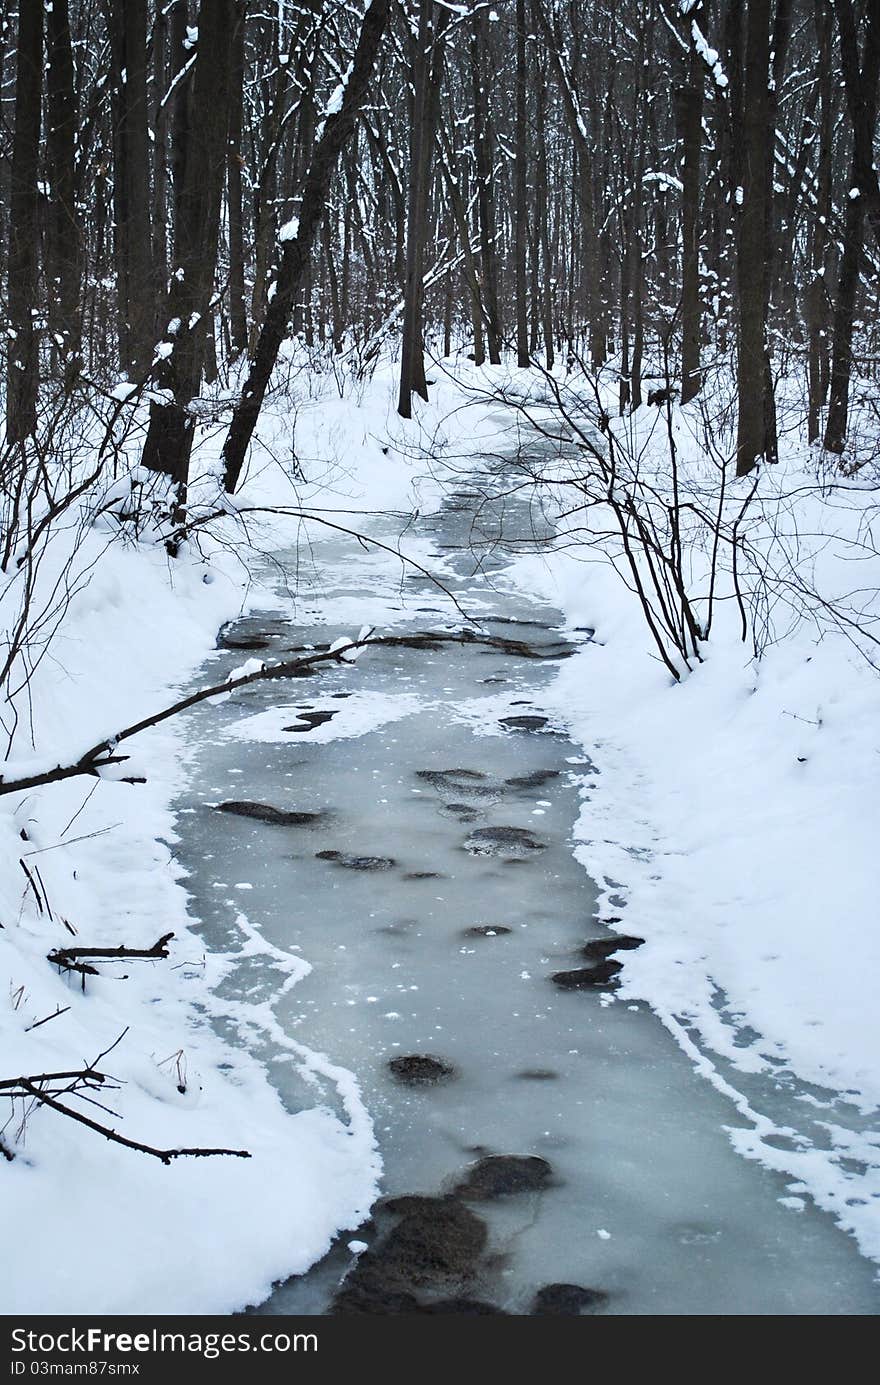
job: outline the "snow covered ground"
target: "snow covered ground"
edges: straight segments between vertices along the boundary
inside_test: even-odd
[[[646,996],[707,1078],[730,1094],[740,1150],[790,1174],[792,1199],[813,1195],[880,1261],[880,1137],[868,1130],[880,1102],[875,1009],[880,953],[875,917],[879,681],[843,630],[774,612],[780,638],[758,663],[740,640],[733,603],[723,605],[700,663],[676,685],[655,657],[642,616],[606,553],[566,546],[520,558],[515,580],[560,604],[572,626],[595,626],[597,637],[563,665],[550,696],[597,767],[586,782],[575,850],[625,928],[649,941],[627,957],[623,995]],[[1,1164],[4,1241],[15,1250],[0,1273],[3,1312],[226,1312],[265,1296],[273,1279],[307,1268],[341,1228],[357,1225],[375,1195],[380,1171],[370,1120],[352,1075],[286,1040],[267,1005],[236,1014],[214,991],[231,961],[205,955],[187,926],[185,884],[174,865],[172,801],[184,773],[184,735],[173,719],[133,740],[119,775],[146,775],[146,785],[77,779],[0,799],[0,953],[4,974],[1,1078],[76,1068],[116,1045],[98,1065],[124,1085],[100,1098],[115,1114],[81,1105],[82,1112],[148,1145],[247,1147],[253,1158],[176,1159],[170,1166],[118,1146],[51,1111],[16,1104],[1,1138],[16,1159]],[[31,683],[10,755],[17,772],[73,758],[100,738],[171,701],[214,645],[218,625],[261,601],[231,520],[216,521],[175,561],[155,546],[111,542],[106,517],[88,527],[74,561],[85,578]],[[362,509],[401,511],[436,505],[444,479],[476,451],[511,447],[511,415],[440,374],[430,403],[411,426],[394,416],[391,373],[379,372],[369,386],[339,391],[332,376],[294,375],[295,411],[279,396],[261,431],[247,484],[234,500],[256,552],[300,542],[317,543],[328,524],[370,530]],[[780,508],[801,521],[789,548],[826,594],[878,587],[879,565],[865,556],[853,578],[853,547],[828,534],[829,525],[852,541],[870,525],[870,490],[851,484],[833,506],[798,491],[815,481],[813,458],[791,446],[763,489],[755,539]],[[220,1038],[210,1019],[269,1032],[314,1081],[315,1105],[286,1112],[258,1063]],[[145,946],[174,931],[168,961],[113,963],[81,988],[47,964],[46,952],[61,945]],[[206,424],[192,500],[195,514],[217,509],[216,438]],[[708,486],[691,415],[674,411],[684,476]],[[273,950],[254,933],[246,947],[271,953],[282,989],[294,984],[309,963]],[[357,626],[378,614],[353,602],[333,616]],[[465,384],[493,388],[499,377],[462,367]],[[45,578],[58,571],[72,540],[62,532]],[[643,409],[637,427],[654,429],[658,412]],[[10,590],[0,614],[9,624],[16,596]],[[428,563],[404,536],[401,549]]]
[[[131,759],[96,780],[79,778],[0,798],[0,952],[5,1000],[1,1006],[2,1079],[80,1069],[114,1046],[96,1065],[122,1085],[95,1094],[101,1108],[72,1097],[69,1105],[130,1139],[160,1148],[245,1147],[253,1157],[179,1158],[169,1164],[124,1148],[30,1100],[4,1101],[2,1141],[15,1160],[2,1162],[2,1225],[7,1254],[0,1276],[0,1309],[5,1312],[223,1313],[265,1297],[274,1279],[303,1270],[325,1252],[338,1229],[359,1224],[375,1196],[380,1168],[370,1120],[352,1075],[285,1039],[269,1006],[237,1014],[213,992],[235,957],[209,957],[188,927],[185,887],[173,860],[174,820],[169,806],[181,784],[186,749],[180,724],[171,720],[128,743]],[[282,530],[288,537],[298,524],[249,514],[250,556],[234,523],[223,519],[173,562],[157,544],[122,542],[110,517],[77,514],[77,523],[61,525],[46,554],[34,604],[47,603],[66,562],[79,579],[63,621],[18,702],[19,714],[4,772],[7,779],[75,760],[88,746],[172,702],[214,645],[218,627],[261,598],[248,568]],[[384,454],[390,399],[384,382],[364,409],[340,399],[330,378],[326,396],[306,401],[300,413],[308,499],[334,507],[364,504],[411,508],[411,465]],[[293,1113],[284,1110],[261,1065],[217,1037],[210,1018],[271,1033],[315,1084],[315,1105]],[[45,959],[51,949],[66,946],[147,948],[172,931],[169,960],[101,964],[101,977],[60,975]],[[258,449],[254,483],[236,499],[244,506],[298,500],[279,468]],[[218,441],[206,427],[199,458],[209,464],[192,497],[209,512],[219,497],[211,473]],[[270,448],[289,447],[293,423],[285,401],[263,431]],[[297,956],[275,955],[280,993],[309,967]],[[0,614],[4,629],[13,629],[19,610],[19,582],[7,582]],[[146,776],[144,784],[110,782],[114,776]],[[249,951],[272,951],[254,936]]]
[[[627,956],[622,996],[646,997],[703,1074],[732,1099],[732,1139],[739,1151],[791,1176],[792,1206],[809,1194],[855,1236],[863,1253],[880,1262],[880,1036],[876,1000],[880,978],[876,825],[880,808],[880,683],[875,669],[880,561],[872,550],[877,494],[873,480],[828,477],[819,454],[788,438],[777,467],[764,470],[749,523],[752,545],[781,578],[764,616],[768,641],[759,661],[744,641],[728,573],[718,577],[723,603],[699,662],[676,684],[658,660],[616,544],[590,550],[582,545],[519,560],[518,581],[560,603],[572,627],[594,626],[596,637],[561,667],[551,700],[597,768],[585,782],[575,853],[604,891],[605,912],[621,914],[620,930],[647,938],[647,946]],[[671,411],[685,500],[717,502],[717,477],[701,449],[699,407]],[[627,427],[631,447],[669,495],[665,411],[643,409]],[[706,557],[696,546],[688,555],[698,614],[705,615]],[[736,511],[753,482],[742,477],[724,503]],[[558,513],[571,510],[571,492],[556,490]]]

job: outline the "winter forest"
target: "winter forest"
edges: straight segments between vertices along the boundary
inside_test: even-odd
[[[424,1315],[873,1315],[880,1311],[880,978],[875,825],[880,804],[880,3],[862,0],[0,0],[0,1188],[2,1313],[328,1317]]]

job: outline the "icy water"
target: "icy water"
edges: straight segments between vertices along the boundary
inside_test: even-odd
[[[537,1155],[553,1168],[548,1187],[469,1205],[489,1226],[489,1244],[472,1279],[451,1290],[518,1315],[530,1313],[536,1289],[560,1281],[603,1291],[600,1311],[616,1314],[875,1314],[880,1302],[873,1268],[829,1218],[811,1208],[793,1210],[786,1180],[735,1154],[725,1128],[740,1123],[733,1106],[702,1080],[649,1008],[619,1001],[604,989],[561,990],[550,976],[587,965],[579,951],[588,940],[611,936],[596,916],[594,888],[571,854],[571,829],[596,767],[553,725],[506,725],[504,717],[541,717],[541,695],[566,648],[557,611],[510,590],[504,579],[511,549],[535,532],[529,508],[485,476],[473,480],[413,532],[443,562],[443,579],[487,635],[526,642],[537,658],[487,643],[371,649],[355,666],[330,666],[315,677],[259,687],[191,715],[192,781],[180,805],[178,854],[207,947],[220,952],[241,947],[240,912],[274,947],[309,960],[313,971],[277,1001],[276,1016],[291,1037],[356,1073],[373,1118],[384,1163],[384,1194],[443,1194],[486,1154]],[[393,634],[462,625],[449,600],[424,580],[342,538],[277,556],[279,605],[226,631],[234,642],[268,639],[270,658],[393,618]],[[348,1242],[376,1240],[372,1226],[343,1235],[322,1264],[277,1288],[260,1313],[324,1314],[356,1258]],[[273,1080],[293,1111],[316,1100],[287,1053],[275,1051],[254,1033]],[[244,1002],[271,998],[280,981],[269,960],[238,965],[223,987]],[[455,1070],[442,1083],[410,1087],[391,1074],[390,1059],[432,1054]],[[229,799],[324,815],[310,825],[274,824],[216,810]],[[222,649],[201,674],[213,681],[250,655]],[[369,520],[364,528],[393,542],[393,527]]]

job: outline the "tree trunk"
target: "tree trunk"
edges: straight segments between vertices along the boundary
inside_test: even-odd
[[[605,345],[600,306],[599,276],[600,270],[600,246],[596,228],[593,189],[592,155],[583,111],[567,54],[558,39],[544,5],[544,0],[532,0],[532,11],[544,35],[549,55],[557,76],[566,117],[577,160],[578,220],[581,232],[580,279],[584,286],[585,309],[589,328],[591,362],[597,368],[605,360]],[[573,306],[569,294],[569,310]]]
[[[859,60],[855,7],[852,0],[833,0],[840,36],[841,62],[848,108],[853,131],[853,187],[858,189],[869,225],[876,240],[880,245],[880,182],[874,160],[874,146],[877,118],[877,87],[880,64],[880,5],[874,0],[868,4],[861,64]]]
[[[682,238],[683,242],[682,271],[682,363],[681,404],[687,403],[699,393],[702,385],[701,368],[700,219],[702,122],[704,99],[703,62],[692,41],[688,58],[687,80],[679,94],[680,123],[683,146]],[[698,6],[688,14],[698,22],[702,17],[702,7]]]
[[[880,75],[880,4],[869,5],[861,64],[859,58],[852,5],[846,0],[835,0],[841,39],[841,54],[853,133],[852,166],[846,207],[843,251],[838,279],[828,415],[824,443],[827,450],[839,454],[843,452],[847,433],[854,319],[866,216],[875,233],[880,239],[880,206],[877,199],[877,174],[873,167],[872,154],[876,124]]]
[[[516,0],[516,154],[515,177],[515,244],[517,361],[521,369],[530,365],[529,350],[527,280],[527,122],[526,7],[525,0]]]
[[[471,46],[471,70],[473,97],[474,146],[477,186],[477,203],[480,233],[480,259],[482,275],[482,296],[485,314],[487,346],[490,364],[500,364],[501,332],[498,292],[497,255],[495,241],[494,183],[487,92],[485,10],[478,7],[473,12]]]
[[[422,332],[422,291],[424,244],[427,235],[434,148],[439,114],[439,97],[442,68],[441,41],[449,16],[449,10],[435,6],[435,0],[420,0],[418,33],[413,52],[413,110],[410,147],[410,180],[408,204],[404,303],[398,414],[405,419],[412,416],[412,393],[427,399]]]
[[[242,178],[243,156],[242,143],[244,64],[244,37],[247,0],[236,0],[232,43],[231,101],[229,129],[227,170],[227,191],[229,230],[229,312],[232,350],[238,356],[247,349],[247,323],[245,303],[243,219],[242,204]]]
[[[824,0],[814,0],[814,19],[820,86],[819,101],[818,154],[816,208],[810,235],[810,279],[807,289],[806,313],[808,328],[808,442],[816,442],[820,435],[820,412],[825,402],[827,387],[827,372],[823,367],[823,358],[827,359],[827,340],[828,318],[825,273],[827,266],[828,226],[831,209],[832,140],[832,14]]]
[[[297,236],[286,242],[275,284],[275,292],[269,303],[251,369],[240,400],[234,412],[223,451],[226,489],[232,494],[237,486],[248,445],[252,436],[324,209],[327,191],[341,152],[353,132],[356,117],[364,100],[387,23],[390,0],[372,0],[365,14],[357,46],[339,110],[327,116],[321,136],[316,144],[303,189]]]
[[[748,8],[742,120],[742,180],[737,200],[741,198],[737,262],[739,293],[737,476],[749,473],[761,459],[773,460],[771,418],[774,406],[767,361],[766,331],[768,287],[768,212],[767,147],[774,133],[769,124],[770,0],[749,0]]]
[[[38,205],[38,168],[43,60],[42,4],[23,3],[19,13],[15,99],[15,121],[10,182],[10,204],[8,270],[8,296],[9,338],[7,374],[6,435],[8,443],[20,442],[35,429],[39,371],[38,339],[33,320],[37,289]]]
[[[173,477],[182,503],[187,481],[195,422],[189,407],[199,388],[207,331],[212,330],[211,301],[218,250],[222,193],[226,164],[231,64],[231,37],[233,22],[233,0],[201,0],[198,19],[198,46],[193,76],[191,109],[183,186],[179,193],[174,262],[168,306],[169,317],[162,357],[156,371],[157,384],[172,394],[171,401],[151,404],[150,423],[143,454],[144,465]]]
[[[110,10],[111,42],[114,59],[114,101],[116,113],[116,138],[114,180],[114,197],[120,365],[133,376],[143,374],[151,361],[155,326],[155,306],[151,262],[150,216],[150,156],[146,81],[147,59],[147,0],[114,0]]]
[[[80,307],[81,233],[75,198],[75,143],[77,124],[68,0],[54,0],[46,12],[47,30],[47,63],[46,67],[47,113],[46,145],[50,202],[46,238],[46,273],[49,308],[49,324],[55,345],[68,370],[74,365],[79,352],[81,331]]]

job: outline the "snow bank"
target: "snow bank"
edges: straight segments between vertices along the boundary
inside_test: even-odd
[[[310,970],[306,961],[271,948],[241,917],[241,942],[223,956],[207,955],[187,913],[187,897],[171,852],[176,835],[170,805],[182,783],[186,746],[180,724],[172,720],[124,744],[130,758],[100,779],[78,778],[0,799],[0,952],[5,1000],[0,1007],[4,1078],[78,1069],[92,1062],[111,1078],[96,1095],[100,1108],[70,1095],[69,1106],[127,1137],[159,1149],[206,1147],[246,1149],[251,1157],[176,1158],[169,1165],[109,1142],[93,1131],[31,1101],[3,1101],[2,1140],[13,1161],[0,1160],[4,1242],[10,1249],[0,1273],[0,1306],[5,1313],[224,1313],[265,1298],[274,1280],[303,1271],[325,1252],[338,1231],[358,1225],[376,1196],[380,1167],[370,1121],[353,1076],[284,1035],[270,1005],[243,1005],[220,997],[215,988],[242,959],[264,951],[279,974],[279,994]],[[4,772],[74,760],[90,745],[171,702],[213,648],[218,625],[266,599],[241,560],[241,533],[221,518],[172,562],[158,544],[122,542],[107,514],[94,520],[82,512],[51,541],[37,594],[49,595],[69,562],[81,580],[23,699]],[[276,398],[255,451],[250,483],[228,508],[244,511],[255,552],[297,540],[298,522],[262,513],[268,505],[411,509],[414,464],[388,444],[389,377],[380,377],[358,404],[330,396],[334,383],[300,375],[301,392]],[[173,931],[168,960],[103,963],[99,977],[58,974],[46,953],[63,946],[146,947]],[[314,1098],[297,1111],[285,1111],[256,1054],[267,1039],[298,1065]],[[201,429],[191,512],[207,515],[225,507],[217,483],[217,429]],[[293,435],[295,413],[304,445],[294,479],[273,459]],[[340,730],[352,735],[386,715],[377,708],[362,710],[363,726],[355,727],[353,707]],[[12,583],[0,608],[7,627],[15,621],[17,594]],[[106,489],[107,503],[127,495],[136,471]],[[146,777],[146,784],[114,782],[121,775]]]
[[[880,1077],[876,996],[880,985],[876,825],[880,811],[880,681],[846,629],[780,601],[768,616],[772,639],[760,662],[741,640],[736,603],[726,601],[695,669],[675,685],[657,658],[642,616],[608,542],[588,547],[582,532],[575,547],[517,561],[517,581],[559,603],[572,627],[595,627],[595,638],[562,666],[547,701],[591,757],[575,839],[576,856],[603,889],[602,913],[620,916],[620,930],[647,938],[647,946],[627,954],[621,998],[646,997],[703,1073],[733,1100],[731,1139],[742,1152],[792,1176],[791,1192],[808,1192],[857,1238],[863,1253],[880,1260]],[[779,465],[762,478],[752,540],[784,570],[814,584],[820,598],[840,600],[870,630],[876,620],[880,562],[861,545],[875,504],[872,488],[843,481],[819,497],[815,455],[790,443]],[[705,501],[706,462],[698,444],[697,407],[674,411],[684,499]],[[665,433],[654,410],[641,410],[637,442],[647,466],[653,446],[659,469]],[[695,550],[685,556],[700,591],[705,556]],[[729,504],[740,505],[749,481],[736,482]],[[571,507],[571,491],[560,497],[559,510]]]

